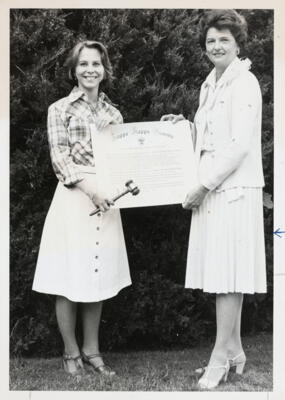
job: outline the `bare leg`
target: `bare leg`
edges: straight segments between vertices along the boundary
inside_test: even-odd
[[[56,301],[56,314],[58,325],[64,344],[64,352],[69,355],[73,357],[77,357],[80,353],[76,339],[75,334],[76,319],[77,309],[77,303],[71,301],[66,298],[61,296],[57,296]],[[67,367],[69,372],[72,373],[77,370],[76,363],[72,360],[67,360]],[[81,360],[77,361],[81,366],[82,364]]]
[[[114,376],[116,373],[110,367],[105,365],[100,355],[99,346],[99,328],[102,309],[103,302],[87,303],[83,303],[82,306],[83,335],[83,346],[82,350],[84,354],[83,356],[83,360],[95,367],[95,371],[105,376],[110,377]],[[84,357],[84,355],[89,356],[96,355],[93,357]]]
[[[83,346],[82,350],[86,355],[99,354],[100,350],[99,349],[99,328],[101,316],[103,302],[83,303],[82,306],[82,311],[83,333]],[[95,358],[91,360],[95,367],[102,364],[102,358]]]
[[[215,364],[220,364],[225,365],[227,358],[228,346],[231,337],[239,314],[241,309],[241,304],[242,294],[238,293],[230,293],[226,294],[218,294],[216,297],[216,315],[217,331],[215,345],[211,356],[210,363],[215,362]]]
[[[216,294],[216,318],[217,330],[215,343],[209,362],[208,366],[226,366],[228,362],[228,344],[232,335],[240,308],[241,298],[242,294],[236,293],[229,293],[225,294]],[[208,370],[203,376],[200,382],[207,378],[209,380],[218,384],[225,372],[225,368],[214,368]]]
[[[243,296],[241,293],[239,307],[232,333],[228,343],[228,358],[232,358],[243,352],[243,349],[241,339],[241,317],[243,301]]]
[[[66,298],[61,296],[57,296],[56,301],[56,315],[59,328],[64,344],[64,351],[68,354],[73,355],[71,356],[76,356],[80,353],[79,350],[75,335],[76,318],[77,310],[77,303],[71,301]]]

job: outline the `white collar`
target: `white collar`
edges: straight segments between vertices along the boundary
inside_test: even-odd
[[[205,86],[210,86],[213,88],[218,87],[222,85],[231,81],[241,73],[245,71],[248,71],[251,67],[251,61],[247,58],[243,60],[242,60],[237,57],[235,57],[235,58],[229,65],[223,73],[220,79],[216,83],[216,68],[213,69],[209,74],[206,79],[204,83]]]
[[[75,86],[70,93],[68,97],[69,102],[72,103],[76,101],[80,98],[84,98],[83,99],[88,102],[88,100],[87,96],[79,87]],[[107,97],[104,92],[99,92],[98,99],[99,102],[106,100],[106,96]]]

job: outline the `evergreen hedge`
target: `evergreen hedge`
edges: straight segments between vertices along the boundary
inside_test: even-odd
[[[80,39],[100,40],[107,46],[116,78],[111,87],[103,88],[123,114],[125,122],[158,120],[165,112],[182,113],[192,121],[197,107],[200,86],[211,67],[197,42],[197,25],[202,9],[11,9],[11,55],[10,118],[11,180],[10,303],[11,353],[16,354],[39,354],[52,355],[61,353],[61,344],[55,321],[53,296],[39,294],[31,291],[32,283],[43,224],[57,183],[49,158],[46,130],[47,107],[54,101],[67,95],[72,88],[63,65],[69,50]],[[144,346],[149,347],[186,345],[191,347],[215,333],[215,296],[184,289],[186,256],[191,214],[177,205],[171,206],[121,210],[122,218],[132,275],[133,285],[121,291],[118,296],[105,302],[101,327],[101,341],[103,349]],[[243,317],[243,333],[253,333],[272,330],[272,284],[273,254],[272,241],[273,141],[273,10],[239,10],[247,19],[249,27],[249,42],[242,56],[248,56],[252,61],[252,69],[261,84],[263,99],[263,159],[266,185],[264,205],[268,278],[268,295],[246,296]]]

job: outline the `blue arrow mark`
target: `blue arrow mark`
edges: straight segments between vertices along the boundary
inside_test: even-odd
[[[280,238],[282,238],[282,234],[285,233],[285,231],[280,231],[280,228],[278,228],[278,229],[274,231],[274,234]]]

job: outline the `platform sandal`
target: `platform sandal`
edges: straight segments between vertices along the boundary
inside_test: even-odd
[[[85,354],[82,350],[81,355],[82,359],[84,363],[85,363],[91,367],[93,371],[103,376],[110,377],[112,377],[116,375],[116,373],[115,371],[111,369],[111,367],[105,364],[104,363],[102,359],[102,355],[99,353],[89,355]],[[101,361],[102,363],[96,366],[91,362],[92,359],[96,359],[95,358],[101,359]]]
[[[82,360],[81,355],[74,357],[66,353],[64,353],[62,357],[62,363],[64,371],[70,375],[73,376],[83,375],[81,374],[84,373],[84,367],[82,363]],[[71,362],[73,362],[74,366],[74,370],[73,371],[70,367]],[[80,359],[81,361],[81,362],[79,361]]]

